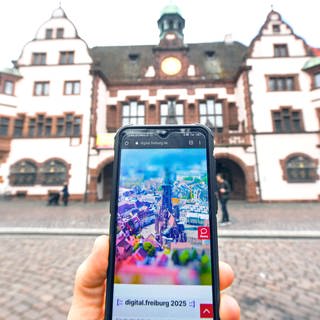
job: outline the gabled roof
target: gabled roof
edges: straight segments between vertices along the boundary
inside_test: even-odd
[[[90,50],[91,55],[94,61],[96,71],[101,71],[110,84],[115,83],[128,83],[137,84],[137,81],[142,82],[157,81],[153,78],[146,78],[145,73],[150,66],[154,66],[155,58],[154,50],[159,47],[151,45],[142,45],[140,46],[123,46],[101,47],[95,47]],[[230,81],[234,80],[241,66],[247,50],[246,46],[238,42],[227,43],[223,42],[215,42],[211,43],[202,43],[188,44],[184,49],[189,60],[189,65],[194,65],[198,72],[195,77],[192,77],[192,81],[199,80]],[[172,51],[168,50],[168,55],[172,54]],[[213,57],[208,57],[209,52]],[[135,57],[136,59],[129,58]]]

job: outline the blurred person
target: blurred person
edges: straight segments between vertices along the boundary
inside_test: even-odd
[[[105,297],[106,287],[106,272],[108,265],[109,243],[107,236],[99,236],[96,240],[93,248],[90,254],[82,263],[79,267],[76,273],[72,303],[68,316],[68,320],[103,320],[104,318]],[[222,293],[220,303],[220,320],[240,320],[240,308],[236,300],[230,296]],[[230,266],[227,263],[219,262],[220,285],[220,289],[224,290],[232,284],[234,278],[234,274]]]
[[[60,197],[59,191],[58,191],[56,192],[55,192],[49,195],[48,201],[47,205],[49,206],[53,205],[57,205],[55,206],[59,205],[59,201]]]
[[[217,177],[217,193],[219,201],[221,205],[222,215],[221,226],[226,225],[231,223],[229,217],[229,213],[227,207],[227,203],[229,199],[231,190],[228,181],[224,179],[222,173],[218,173],[216,179]]]
[[[65,207],[66,206],[68,205],[69,196],[68,185],[66,184],[64,184],[64,186],[62,190],[62,199]]]

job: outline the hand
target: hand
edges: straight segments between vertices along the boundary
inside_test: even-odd
[[[96,239],[93,249],[90,254],[86,259],[79,267],[76,274],[73,299],[71,307],[68,316],[68,320],[104,320],[104,311],[106,278],[106,272],[108,265],[108,255],[109,253],[108,240],[107,236],[101,236]],[[240,309],[238,303],[231,297],[225,294],[221,294],[220,311],[220,316],[221,320],[240,320]],[[220,288],[223,290],[231,285],[234,278],[234,274],[230,266],[226,263],[220,262],[219,268],[220,278]]]

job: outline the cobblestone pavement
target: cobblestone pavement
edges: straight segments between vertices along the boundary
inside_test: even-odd
[[[69,228],[102,228],[109,225],[109,203],[102,202],[85,204],[80,202],[73,202],[67,207],[60,206],[54,207],[48,207],[45,202],[36,201],[14,200],[8,201],[0,200],[0,227],[36,227]],[[244,230],[248,229],[255,230],[320,230],[320,203],[276,203],[272,204],[260,203],[252,204],[240,201],[231,201],[229,207],[232,224],[223,228],[238,230]]]
[[[319,252],[320,240],[293,239],[275,240],[220,239],[220,255],[221,259],[230,263],[236,272],[236,280],[230,292],[239,300],[242,310],[242,319],[247,320],[253,319],[276,320],[318,320],[320,316],[320,261]],[[8,320],[51,319],[56,320],[65,319],[70,305],[75,271],[79,264],[89,252],[94,240],[92,237],[28,237],[18,236],[14,237],[2,236],[0,240],[1,269],[0,276],[0,303],[1,307],[0,320]]]

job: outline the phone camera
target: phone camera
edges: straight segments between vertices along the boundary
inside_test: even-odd
[[[157,132],[160,137],[162,138],[166,138],[169,133],[169,131],[167,130],[158,130]]]
[[[129,144],[129,141],[125,141],[124,144],[126,146],[130,145]]]

